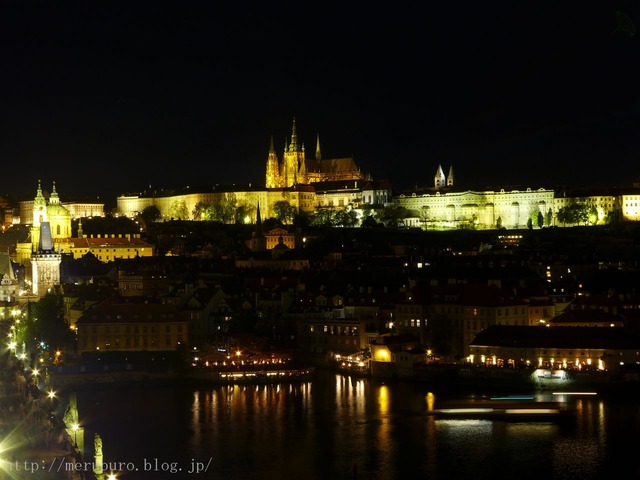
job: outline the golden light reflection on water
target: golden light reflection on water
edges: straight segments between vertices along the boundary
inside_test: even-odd
[[[378,397],[379,410],[381,414],[389,414],[389,405],[390,401],[389,397],[390,397],[389,387],[385,385],[381,385],[379,388]]]
[[[194,444],[206,443],[212,454],[220,456],[231,449],[230,445],[246,445],[246,449],[259,449],[265,462],[277,456],[281,450],[291,451],[286,458],[298,457],[301,464],[294,469],[303,473],[309,462],[316,462],[315,468],[323,468],[325,460],[317,458],[313,452],[321,451],[340,464],[340,474],[351,473],[351,465],[358,465],[360,477],[365,475],[365,465],[372,465],[377,473],[388,472],[398,473],[403,460],[418,455],[418,468],[430,478],[439,477],[455,456],[470,453],[475,460],[505,451],[533,464],[547,465],[554,471],[580,475],[604,462],[603,452],[607,450],[606,428],[611,428],[611,409],[606,409],[605,402],[593,397],[569,398],[576,411],[576,427],[565,427],[552,423],[520,422],[498,422],[483,420],[451,420],[439,419],[430,413],[439,408],[440,394],[420,392],[394,384],[386,384],[365,379],[336,375],[323,383],[309,382],[298,384],[235,386],[202,389],[193,393],[191,415]],[[579,432],[577,436],[570,433],[573,428]],[[410,443],[402,443],[406,437],[412,439]],[[337,467],[325,467],[335,473]]]

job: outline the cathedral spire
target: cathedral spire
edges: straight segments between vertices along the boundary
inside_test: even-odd
[[[295,116],[293,119],[291,142],[291,144],[290,151],[297,151],[297,140],[296,125]]]
[[[317,136],[316,149],[316,151],[315,156],[317,161],[320,161],[321,159],[320,141],[320,137],[318,132]]]
[[[272,134],[270,140],[270,145],[269,154],[274,154],[275,152],[273,136]]]

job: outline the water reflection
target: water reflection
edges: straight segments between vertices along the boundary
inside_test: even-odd
[[[391,384],[324,373],[312,382],[290,385],[225,386],[175,389],[162,387],[78,392],[78,406],[89,436],[98,431],[104,439],[105,461],[129,459],[140,463],[144,457],[170,458],[183,463],[213,459],[206,478],[261,480],[289,478],[319,479],[340,478],[376,479],[423,478],[433,479],[464,478],[484,479],[517,478],[556,479],[565,478],[596,479],[612,468],[623,470],[628,478],[636,478],[637,462],[626,438],[640,434],[640,413],[637,404],[622,404],[593,397],[562,399],[575,405],[575,422],[564,424],[531,422],[525,423],[479,420],[447,420],[434,417],[431,412],[452,396],[418,385],[399,383]],[[122,477],[140,479],[193,478],[187,475],[166,475],[157,472],[151,476]]]

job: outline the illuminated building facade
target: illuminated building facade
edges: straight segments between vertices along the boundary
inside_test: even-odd
[[[117,215],[126,216],[132,218],[140,214],[147,207],[154,206],[158,208],[162,220],[178,219],[189,220],[203,220],[198,212],[201,206],[220,206],[226,204],[233,204],[237,207],[244,207],[248,217],[241,220],[247,223],[255,223],[257,216],[257,206],[259,204],[263,218],[275,217],[274,206],[276,202],[283,201],[289,202],[297,211],[310,213],[314,211],[316,197],[313,188],[306,185],[298,185],[294,187],[278,189],[260,189],[250,186],[215,186],[210,188],[194,189],[189,189],[185,191],[156,194],[122,195],[117,198]],[[185,213],[185,217],[175,214],[179,211]],[[235,223],[235,217],[229,219],[229,223]]]
[[[78,259],[89,253],[93,254],[98,260],[105,262],[113,261],[117,259],[128,259],[138,257],[149,257],[154,255],[154,247],[140,238],[140,235],[122,234],[102,235],[98,234],[89,236],[81,235],[76,238],[70,238],[68,244],[67,251],[72,254],[74,259]]]
[[[535,225],[539,214],[547,219],[548,211],[554,208],[554,191],[542,188],[535,190],[528,188],[524,190],[457,191],[454,184],[453,169],[449,169],[449,175],[445,177],[441,166],[438,166],[434,179],[434,187],[405,191],[394,197],[394,203],[407,209],[412,217],[408,219],[409,223],[416,226],[426,226],[430,229],[463,228],[472,228],[483,229],[502,228],[511,229],[526,228],[530,219]]]
[[[6,252],[0,252],[0,312],[2,312],[0,318],[8,318],[8,312],[6,309],[14,305],[19,294],[20,288],[19,282],[14,270],[9,254]]]
[[[570,326],[560,327],[518,326],[494,325],[480,332],[470,344],[470,353],[466,361],[476,364],[517,367],[526,365],[534,367],[558,369],[614,369],[625,364],[636,364],[640,342],[640,337],[624,328],[616,327]]]
[[[611,219],[615,212],[619,212],[622,218],[629,220],[633,220],[633,215],[630,210],[624,211],[622,208],[624,204],[624,195],[617,191],[610,189],[605,188],[601,189],[563,189],[555,192],[553,213],[556,225],[561,226],[564,224],[558,219],[558,214],[562,209],[577,205],[586,207],[587,217],[586,225],[600,225],[608,223]],[[636,194],[639,199],[640,195]]]
[[[307,158],[304,143],[299,142],[294,118],[290,142],[285,147],[282,160],[277,157],[272,137],[268,155],[266,171],[266,180],[265,184],[267,188],[285,188],[294,186],[298,184],[310,184],[321,182],[343,180],[364,180],[352,157],[332,159],[322,159],[319,135],[317,137],[316,143],[315,158]]]
[[[26,267],[26,277],[31,282],[32,294],[37,295],[42,295],[52,288],[60,284],[61,251],[68,250],[68,240],[71,235],[71,217],[67,209],[60,204],[60,200],[54,183],[48,202],[43,193],[41,183],[39,180],[36,195],[32,203],[31,214],[31,227],[29,231],[29,238],[16,244],[16,262]]]
[[[187,342],[189,333],[189,323],[184,313],[173,305],[164,304],[106,301],[100,304],[96,305],[79,318],[76,322],[79,354],[100,351],[172,351],[177,349],[179,345]]]
[[[104,217],[104,203],[98,202],[92,202],[87,200],[83,201],[75,201],[61,202],[58,197],[57,201],[69,214],[72,219],[94,217]],[[33,223],[34,217],[34,208],[36,208],[36,199],[20,201],[18,205],[19,216],[15,221],[25,225],[29,225]],[[57,198],[54,184],[52,195]],[[43,195],[47,204],[45,195]],[[51,203],[51,197],[48,202]]]
[[[632,221],[636,221],[640,220],[640,188],[631,191],[625,192],[624,191],[620,198],[620,202],[622,213],[623,219]]]
[[[38,247],[31,255],[31,271],[32,293],[39,296],[43,295],[60,284],[60,268],[62,257],[59,251],[55,250],[49,222],[43,220],[38,227]]]

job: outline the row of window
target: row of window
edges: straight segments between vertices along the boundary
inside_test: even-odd
[[[105,337],[102,343],[96,335],[92,337],[85,337],[79,338],[79,347],[81,350],[92,349],[98,349],[102,348],[106,350],[113,348],[130,348],[143,347],[156,348],[161,347],[172,348],[181,343],[183,338],[177,336],[177,340],[169,336],[159,338],[155,336],[151,337],[124,337],[121,342],[121,337],[114,337],[113,340],[109,337]]]
[[[468,315],[478,316],[491,315],[493,309],[489,308],[488,309],[472,307],[453,307],[449,306],[445,307],[432,305],[428,310],[432,313],[437,313],[458,314],[465,313]],[[398,305],[398,313],[421,313],[427,309],[423,306],[408,306]],[[523,315],[527,314],[526,307],[504,307],[504,316],[508,316],[511,314],[516,315],[520,314]],[[502,316],[503,312],[503,308],[496,308],[495,311],[497,316]],[[518,314],[518,309],[520,310]]]
[[[141,326],[137,325],[115,326],[111,326],[107,325],[100,329],[101,330],[108,334],[111,333],[117,334],[124,333],[128,334],[132,333],[136,334],[141,333],[149,333],[154,334],[162,331],[162,327],[158,325],[145,325]],[[177,324],[179,325],[164,325],[164,333],[171,333],[175,330],[178,334],[183,332],[183,325]],[[97,334],[99,329],[95,326],[92,326],[89,331],[93,334]]]

